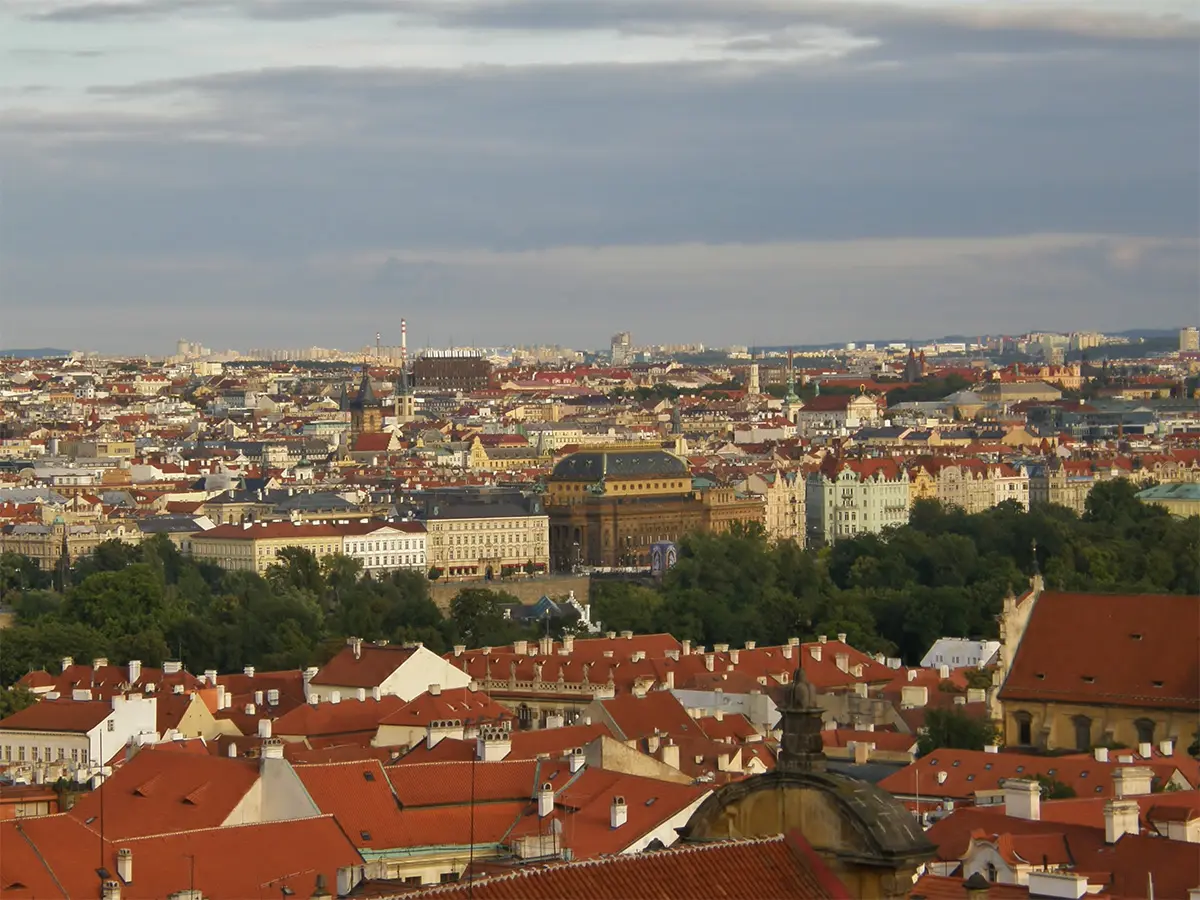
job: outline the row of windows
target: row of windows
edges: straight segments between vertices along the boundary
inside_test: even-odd
[[[3,748],[3,758],[5,762],[55,762],[55,756],[51,747],[46,747],[18,745],[16,747],[6,744]],[[72,748],[70,756],[72,763],[86,765],[88,760],[88,752],[86,748]],[[61,762],[66,760],[66,750],[60,747],[57,751],[57,760]]]
[[[392,540],[370,541],[351,542],[347,552],[354,553],[418,549],[419,543],[416,539],[394,539]]]
[[[530,524],[530,520],[518,518],[503,520],[471,521],[459,522],[457,527],[462,530],[506,530],[527,528]],[[436,522],[430,523],[430,528],[438,530],[450,530],[448,523]],[[534,520],[532,524],[545,527],[546,520]]]
[[[405,566],[423,565],[426,560],[425,554],[404,554],[400,555],[377,556],[369,557],[363,562],[367,568]]]

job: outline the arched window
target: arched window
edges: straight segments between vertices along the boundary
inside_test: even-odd
[[[996,882],[998,878],[998,870],[994,863],[988,862],[986,868],[986,877],[989,882]]]
[[[1154,743],[1155,721],[1143,718],[1137,720],[1133,723],[1136,729],[1139,743]]]
[[[1075,746],[1077,750],[1086,751],[1091,748],[1091,718],[1084,716],[1076,716],[1072,720],[1075,736]]]

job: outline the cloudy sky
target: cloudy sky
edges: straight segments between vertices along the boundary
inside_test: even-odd
[[[363,346],[379,331],[394,343],[405,315],[414,345],[536,343],[601,346],[613,330],[633,330],[636,342],[809,343],[870,337],[1175,326],[1200,319],[1197,249],[1200,184],[1200,11],[1191,0],[295,0],[2,0],[0,17],[0,346],[69,346],[111,351],[168,352],[180,336],[218,347]]]

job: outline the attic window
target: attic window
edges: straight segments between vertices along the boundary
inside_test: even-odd
[[[658,797],[651,797],[645,801],[645,806],[649,807],[653,805],[656,801]]]
[[[952,767],[958,767],[960,764],[960,760],[956,760],[952,763]]]
[[[1037,672],[1035,677],[1039,680],[1044,680],[1045,678],[1045,674],[1039,672],[1038,674]]]
[[[375,781],[375,776],[373,772],[369,771],[364,771],[363,776],[366,781],[371,782]]]
[[[990,763],[986,763],[985,766],[985,770],[991,770],[992,768],[992,764]]]
[[[1089,771],[1090,770],[1084,770],[1080,772],[1078,777],[1083,778],[1084,778],[1088,777]]]
[[[975,777],[975,775],[973,774],[969,774],[966,779],[969,782],[973,781]]]
[[[1164,683],[1163,681],[1159,680],[1153,680],[1152,685],[1156,688],[1162,688]]]
[[[1136,640],[1138,641],[1142,640],[1143,636],[1141,633],[1132,633],[1130,636],[1132,640]]]
[[[1016,767],[1016,772],[1019,774],[1024,772],[1025,768],[1022,764]]]
[[[1102,785],[1097,785],[1095,789],[1095,793],[1102,793],[1103,789]]]
[[[1083,681],[1090,684],[1095,682],[1095,677],[1090,675],[1081,676]]]
[[[371,841],[372,839],[370,832],[365,830],[360,830],[360,838],[364,841]]]

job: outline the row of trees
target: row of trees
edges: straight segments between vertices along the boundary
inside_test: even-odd
[[[1011,502],[972,516],[929,500],[915,503],[908,525],[881,535],[866,534],[819,550],[801,550],[791,544],[768,542],[759,528],[718,535],[693,534],[681,543],[678,564],[657,587],[602,582],[592,586],[593,615],[609,628],[667,632],[705,644],[754,640],[766,643],[845,632],[853,646],[917,662],[938,636],[996,637],[996,619],[1006,594],[1024,591],[1036,564],[1050,589],[1134,593],[1200,593],[1200,521],[1174,519],[1158,507],[1144,505],[1129,482],[1116,480],[1094,487],[1083,516],[1058,506],[1041,506],[1027,512]]]
[[[1082,517],[1057,506],[1025,512],[1012,503],[972,516],[925,501],[915,505],[908,525],[882,535],[863,535],[823,549],[803,550],[790,543],[770,543],[759,528],[689,536],[681,543],[678,563],[657,586],[596,582],[592,587],[593,616],[614,631],[667,632],[702,644],[781,641],[845,632],[854,646],[916,662],[940,636],[993,637],[1004,596],[1024,589],[1036,564],[1054,589],[1200,594],[1200,522],[1178,520],[1137,500],[1132,486],[1120,480],[1096,486]],[[0,558],[0,591],[16,613],[15,625],[0,631],[0,684],[11,684],[31,669],[56,669],[60,657],[140,659],[148,666],[179,657],[191,671],[290,668],[322,663],[351,635],[396,642],[419,641],[440,652],[456,644],[498,646],[545,629],[549,623],[522,624],[504,616],[504,604],[517,598],[485,588],[464,588],[444,613],[431,599],[428,579],[422,573],[396,572],[378,580],[364,575],[357,561],[339,555],[318,559],[306,550],[290,547],[264,576],[197,563],[160,535],[136,546],[110,541],[73,566],[67,590],[55,590],[29,560],[8,553]]]
[[[264,576],[244,571],[229,571],[185,557],[165,536],[157,536],[135,546],[111,540],[72,567],[70,586],[64,592],[50,589],[47,581],[27,559],[9,553],[0,558],[5,600],[14,608],[15,624],[0,631],[0,683],[9,685],[34,668],[55,671],[64,655],[87,661],[102,656],[119,662],[135,658],[155,667],[168,658],[180,658],[191,671],[235,671],[248,664],[272,670],[319,664],[333,654],[349,634],[397,642],[420,641],[439,653],[456,643],[501,644],[526,635],[531,628],[504,618],[503,605],[517,599],[502,592],[476,588],[460,591],[445,615],[431,599],[429,581],[422,573],[395,572],[380,580],[364,576],[358,561],[339,555],[319,559],[304,548],[288,548]]]

